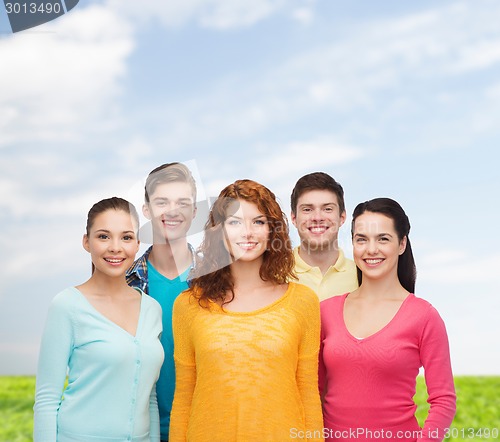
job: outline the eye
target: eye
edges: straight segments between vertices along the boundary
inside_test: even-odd
[[[263,225],[267,224],[267,221],[265,220],[255,220],[254,224],[255,223],[257,225]]]
[[[241,223],[239,222],[241,221],[233,219],[231,220],[226,221],[226,225],[227,224],[231,226],[237,225]]]
[[[311,208],[308,207],[304,207],[303,209],[302,207],[302,211],[303,213],[307,213],[311,212]]]
[[[128,241],[130,241],[134,239],[135,238],[131,235],[125,235],[123,238],[123,240]]]
[[[389,238],[387,237],[380,237],[379,241],[380,240],[382,242],[388,242],[389,240]]]
[[[100,233],[102,234],[99,234],[97,238],[103,240],[107,239],[110,237],[106,234]]]
[[[356,243],[362,243],[366,242],[366,238],[358,237],[355,240]]]
[[[332,207],[327,207],[323,210],[326,210],[324,211],[330,213],[334,210],[333,209]]]

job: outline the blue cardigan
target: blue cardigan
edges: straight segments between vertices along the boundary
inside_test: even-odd
[[[162,331],[161,318],[161,308],[155,300],[142,292],[140,313],[136,336],[130,334],[97,311],[79,290],[73,287],[64,290],[54,298],[50,307],[41,344],[37,375],[34,411],[34,442],[90,442],[113,441],[156,442],[160,441],[158,409],[155,388],[164,356],[159,337]],[[68,385],[63,388],[68,374]]]

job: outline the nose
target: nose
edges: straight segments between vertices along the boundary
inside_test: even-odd
[[[253,237],[255,229],[257,228],[255,224],[252,220],[248,220],[243,224],[242,225],[242,229],[241,233],[244,238],[249,238]]]
[[[320,221],[323,220],[323,213],[322,209],[318,207],[318,208],[313,209],[311,213],[312,215],[312,219],[316,221]]]
[[[166,206],[165,211],[165,213],[167,216],[174,217],[179,213],[179,209],[178,204],[175,203],[175,202],[171,202]]]
[[[369,240],[368,243],[367,252],[370,254],[376,254],[378,251],[378,243],[377,241],[372,239],[373,240]]]
[[[119,238],[114,238],[110,240],[108,244],[108,250],[111,252],[116,252],[120,250],[121,250],[121,242]]]

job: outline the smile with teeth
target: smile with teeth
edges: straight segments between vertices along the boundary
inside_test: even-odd
[[[247,249],[252,249],[256,247],[258,243],[256,242],[240,242],[242,243],[237,243],[237,244],[240,248]]]
[[[382,262],[384,260],[381,258],[375,258],[371,259],[365,259],[364,261],[369,265],[376,265]]]
[[[325,226],[311,226],[313,227],[309,227],[310,232],[316,234],[320,234],[324,233],[327,229],[327,227]]]
[[[181,224],[181,221],[179,220],[162,220],[163,224],[168,227],[176,227]]]
[[[111,264],[118,264],[124,261],[126,259],[124,258],[104,258],[105,261]]]

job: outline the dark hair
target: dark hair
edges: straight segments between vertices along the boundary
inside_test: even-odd
[[[266,281],[271,281],[277,284],[283,284],[295,276],[293,271],[294,267],[293,251],[290,238],[287,219],[276,200],[275,196],[268,188],[254,181],[246,179],[236,181],[222,190],[211,208],[205,228],[205,236],[200,246],[196,264],[192,274],[191,284],[201,305],[206,305],[202,300],[211,300],[225,304],[234,299],[234,282],[229,265],[232,261],[224,245],[224,222],[235,210],[238,200],[241,200],[256,204],[260,212],[266,216],[269,226],[269,236],[268,247],[263,256],[263,260],[260,270],[260,277]],[[232,298],[226,302],[226,291],[232,292]]]
[[[193,197],[193,201],[196,205],[196,183],[189,169],[184,164],[176,162],[171,163],[166,163],[152,170],[146,179],[145,188],[145,202],[150,203],[150,195],[154,193],[156,187],[160,184],[175,182],[185,182],[191,186]]]
[[[96,217],[101,214],[109,210],[123,211],[131,216],[135,222],[138,230],[140,222],[138,213],[134,205],[126,200],[118,197],[112,197],[110,198],[104,199],[94,204],[91,208],[88,213],[86,227],[86,234],[89,235],[91,229]],[[93,263],[92,266],[92,274],[95,268]]]
[[[87,219],[86,230],[87,235],[89,235],[92,226],[97,216],[106,211],[109,210],[123,211],[131,215],[136,223],[138,229],[139,227],[139,216],[137,211],[134,205],[126,200],[118,197],[112,197],[110,198],[104,199],[94,204],[88,213]]]
[[[291,195],[291,209],[294,215],[296,213],[298,200],[303,193],[314,190],[326,190],[330,191],[336,195],[338,200],[340,215],[345,211],[344,192],[342,186],[329,175],[323,172],[315,172],[303,176],[296,183]]]
[[[416,272],[416,267],[409,238],[410,224],[408,217],[401,206],[395,201],[389,198],[377,198],[359,204],[355,207],[352,217],[351,232],[352,236],[354,232],[354,225],[356,218],[366,212],[380,213],[393,220],[394,226],[400,242],[405,236],[407,240],[405,251],[399,256],[397,273],[399,281],[404,288],[411,293],[415,292]],[[357,270],[358,282],[361,286],[362,278],[362,273],[359,268]]]

